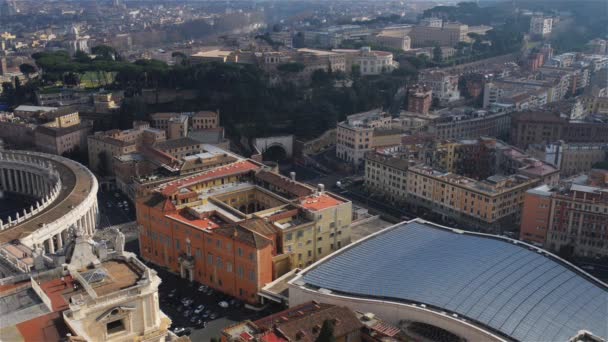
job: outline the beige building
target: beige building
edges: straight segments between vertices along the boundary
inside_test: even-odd
[[[102,260],[95,258],[92,243],[77,239],[74,253],[80,253],[79,258],[68,265],[70,278],[78,282],[77,290],[69,295],[70,300],[69,309],[63,312],[63,319],[73,334],[87,341],[120,341],[133,340],[163,342],[168,337],[171,320],[160,310],[158,291],[161,280],[156,273],[136,258],[134,254],[120,250],[112,257]],[[90,256],[92,260],[82,260]]]
[[[437,45],[442,46],[454,46],[459,42],[467,40],[468,26],[466,25],[455,23],[447,23],[442,25],[444,27],[422,26],[416,26],[412,28],[409,34],[412,41],[412,47],[424,47]]]
[[[534,179],[517,176],[492,176],[483,181],[479,181],[447,172],[439,171],[427,166],[415,166],[408,169],[408,189],[411,202],[415,204],[438,212],[445,216],[457,219],[464,219],[476,226],[491,229],[498,229],[499,227],[512,228],[518,225],[525,192],[540,183],[540,179]]]
[[[351,71],[346,68],[346,58],[344,54],[325,50],[303,48],[297,49],[297,55],[292,59],[305,65],[304,69],[299,75],[304,79],[309,79],[316,70],[330,71],[328,70],[346,72]]]
[[[34,139],[37,149],[43,152],[60,155],[73,152],[85,151],[87,147],[87,137],[91,130],[91,126],[82,122],[78,112],[70,108],[64,108],[56,111],[46,113],[44,118],[51,120],[37,127],[34,132]]]
[[[345,67],[347,71],[351,71],[353,66],[358,66],[360,71],[361,75],[379,75],[379,74],[392,71],[396,67],[396,63],[393,60],[393,54],[385,51],[372,51],[370,47],[363,47],[359,50],[347,49],[334,49],[333,51],[344,55],[346,63]]]
[[[432,91],[433,98],[437,98],[442,102],[452,102],[460,99],[460,92],[458,86],[459,75],[455,75],[439,70],[433,70],[420,73],[419,78],[419,84],[430,87]]]
[[[166,112],[164,113],[155,113],[150,115],[150,121],[152,127],[158,129],[165,130],[167,139],[174,139],[188,136],[187,135],[189,130],[189,119],[188,115],[182,113]]]
[[[219,112],[209,111],[200,111],[193,114],[191,118],[191,129],[195,131],[198,130],[209,129],[214,128],[218,128],[220,124]]]
[[[217,62],[223,63],[234,62],[234,63],[238,62],[238,55],[234,54],[233,51],[228,50],[224,50],[214,49],[215,50],[203,51],[194,54],[190,56],[190,58],[193,64]]]
[[[409,31],[405,30],[383,30],[377,35],[372,39],[376,44],[398,50],[407,51],[411,49],[411,38],[407,35]]]
[[[365,155],[365,184],[366,188],[375,193],[381,193],[388,197],[391,201],[405,201],[408,195],[407,182],[407,172],[409,164],[409,160],[387,154],[375,152],[370,152]]]
[[[107,158],[107,172],[113,172],[113,163],[114,157],[125,155],[137,152],[141,146],[145,144],[150,145],[167,140],[164,130],[154,129],[150,128],[148,123],[136,121],[133,128],[128,130],[113,130],[102,132],[98,132],[88,137],[88,146],[89,168],[95,172],[99,171],[101,161],[100,158]]]
[[[203,145],[196,140],[186,137],[181,138],[173,139],[158,142],[154,144],[154,148],[170,155],[174,158],[178,159],[182,159],[187,156],[197,155],[204,152]]]
[[[547,144],[533,144],[529,146],[527,152],[537,158],[553,165],[560,169],[560,176],[566,177],[585,172],[590,171],[595,163],[603,162],[608,160],[608,144],[604,143],[567,143],[563,141]]]
[[[392,124],[392,120],[391,115],[381,110],[377,109],[371,111],[355,114],[348,116],[346,121],[341,122],[337,124],[336,145],[336,153],[337,157],[356,166],[360,165],[363,162],[365,153],[370,151],[376,146],[382,146],[374,142],[375,136],[377,136],[379,131],[390,131]]]

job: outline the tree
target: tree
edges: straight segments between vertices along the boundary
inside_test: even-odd
[[[441,63],[443,59],[442,52],[442,50],[440,46],[436,45],[433,50],[433,61],[437,63]]]
[[[95,56],[96,54],[96,59],[98,58],[106,60],[115,60],[117,61],[121,59],[119,54],[118,53],[113,47],[105,45],[97,45],[92,48],[91,51]]]
[[[277,66],[277,70],[288,73],[298,73],[304,70],[305,66],[304,64],[297,62],[291,62],[287,63],[284,63]]]
[[[92,60],[88,54],[80,50],[77,50],[74,54],[74,60],[79,63],[91,63]]]
[[[316,340],[314,341],[319,342],[335,342],[336,340],[334,334],[334,321],[332,320],[325,320],[323,323],[321,330]]]
[[[32,65],[27,63],[24,63],[19,66],[20,71],[29,79],[30,75],[36,72],[36,68]]]
[[[73,72],[70,72],[63,75],[63,81],[65,85],[72,86],[78,86],[80,83],[80,76],[77,74]]]

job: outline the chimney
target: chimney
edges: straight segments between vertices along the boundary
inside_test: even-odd
[[[320,184],[322,183],[318,184],[318,189],[319,195],[322,195],[324,192],[325,188],[324,184]]]
[[[292,171],[291,173],[290,171],[290,177],[292,181],[295,181],[296,179],[296,173]]]

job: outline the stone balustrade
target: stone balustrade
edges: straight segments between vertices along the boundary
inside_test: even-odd
[[[52,254],[57,250],[61,248],[72,239],[70,228],[77,229],[86,235],[93,235],[98,221],[99,211],[97,201],[98,184],[94,175],[84,166],[74,161],[60,156],[28,151],[0,151],[0,191],[6,191],[13,192],[36,198],[36,204],[19,212],[13,217],[9,217],[8,222],[0,222],[0,240],[6,242],[17,237],[20,243],[32,249],[41,248],[44,252]],[[21,269],[24,265],[14,265]]]

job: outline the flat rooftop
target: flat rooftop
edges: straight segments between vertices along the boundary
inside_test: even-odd
[[[300,200],[300,205],[306,209],[313,211],[320,211],[332,207],[345,203],[346,202],[334,196],[327,193],[323,193],[316,195],[312,195],[305,197]]]
[[[504,237],[469,232],[443,227],[419,219],[392,226],[342,249],[302,271],[292,284],[352,297],[370,298],[406,304],[425,304],[430,309],[454,313],[472,323],[515,340],[526,341],[567,341],[581,330],[586,330],[604,339],[608,338],[608,285],[556,256],[536,247]]]
[[[88,282],[98,296],[103,296],[124,289],[134,286],[141,279],[142,271],[134,267],[131,263],[121,260],[114,259],[103,262],[100,268],[88,270],[80,273]]]

